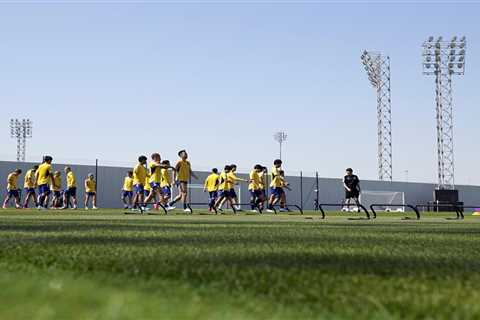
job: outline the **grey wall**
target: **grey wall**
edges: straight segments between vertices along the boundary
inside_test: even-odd
[[[120,198],[124,178],[127,171],[132,168],[110,167],[100,166],[98,170],[98,206],[105,208],[120,208],[122,204]],[[361,180],[362,190],[395,191],[405,192],[405,202],[416,204],[433,200],[433,192],[436,185],[424,183],[386,182]],[[344,192],[341,179],[319,178],[320,202],[342,202]],[[1,200],[5,195],[7,175],[16,168],[20,168],[25,172],[35,164],[25,163],[0,161],[0,178]],[[316,181],[311,177],[303,177],[303,204],[305,209],[313,209],[315,197]],[[480,186],[458,186],[461,200],[467,205],[480,205]],[[95,173],[95,166],[70,165],[77,176],[79,199],[83,202],[84,193],[83,182],[88,173]],[[287,192],[288,202],[292,204],[300,204],[300,176],[286,176],[293,191]],[[208,198],[201,189],[196,188],[191,190],[192,202],[206,202]],[[240,184],[242,198],[242,202],[248,203],[248,196],[247,183]],[[202,184],[209,172],[197,172],[199,180],[193,180],[192,184]],[[65,185],[65,177],[63,173],[64,164],[54,164],[52,169],[62,171],[63,184]],[[23,173],[19,180],[19,186],[23,187]],[[244,178],[248,176],[239,174]]]

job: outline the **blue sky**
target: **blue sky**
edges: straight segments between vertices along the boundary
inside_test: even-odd
[[[466,35],[468,42],[466,75],[454,80],[456,173],[456,183],[480,184],[480,174],[474,170],[480,156],[477,146],[479,107],[478,91],[480,32],[478,21],[480,4],[448,4],[312,3],[294,4],[250,3],[114,4],[106,2],[102,4],[0,4],[0,106],[3,116],[0,156],[11,159],[15,152],[15,141],[9,137],[8,119],[12,117],[30,117],[34,122],[34,138],[29,141],[28,160],[35,160],[42,154],[49,153],[59,159],[99,159],[104,162],[133,163],[139,154],[160,151],[165,158],[175,159],[177,150],[188,148],[194,167],[202,169],[234,162],[246,169],[258,162],[269,165],[278,153],[272,134],[282,128],[290,134],[285,149],[286,171],[319,171],[321,176],[339,177],[347,166],[354,167],[364,180],[377,177],[376,140],[376,96],[359,61],[363,49],[380,50],[390,55],[392,63],[392,84],[394,163],[394,180],[405,180],[405,170],[409,171],[409,181],[436,181],[434,79],[422,75],[420,44],[430,35]]]

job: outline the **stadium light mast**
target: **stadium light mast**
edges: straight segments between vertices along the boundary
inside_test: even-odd
[[[287,140],[287,136],[286,132],[282,131],[280,131],[274,134],[274,136],[275,142],[276,140],[279,144],[279,159],[282,160],[282,151],[283,143]]]
[[[361,56],[361,59],[371,84],[377,90],[377,123],[378,145],[378,174],[379,180],[386,181],[392,181],[393,175],[392,146],[392,131],[391,108],[390,72],[390,58],[382,53],[365,50]]]
[[[10,119],[10,127],[11,137],[17,140],[17,161],[25,162],[26,154],[26,139],[32,137],[32,133],[33,125],[32,121],[29,119]]]
[[[454,136],[452,79],[453,75],[464,75],[465,69],[466,37],[459,38],[455,37],[446,42],[442,37],[435,38],[431,35],[422,45],[423,51],[422,55],[423,75],[435,75],[436,93],[436,110],[437,132],[438,175],[438,190],[455,190],[455,182],[454,175],[455,171],[454,162]]]

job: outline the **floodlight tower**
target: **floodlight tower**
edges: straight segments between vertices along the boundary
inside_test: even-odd
[[[32,137],[32,121],[29,119],[21,119],[23,120],[15,119],[10,119],[10,125],[11,137],[17,140],[17,161],[25,162],[26,152],[26,139]]]
[[[286,132],[282,131],[275,133],[274,136],[275,142],[276,140],[279,144],[280,152],[279,151],[280,160],[282,160],[282,149],[283,143],[287,140],[287,136]]]
[[[454,169],[454,138],[452,79],[452,75],[464,75],[465,69],[466,37],[459,38],[453,37],[450,41],[446,41],[441,37],[435,38],[432,36],[422,44],[423,50],[422,56],[423,64],[423,75],[435,75],[436,94],[437,145],[438,163],[438,190],[455,190]]]
[[[382,53],[365,50],[361,56],[361,59],[367,73],[370,82],[377,92],[377,122],[378,144],[378,174],[379,180],[392,181],[393,176],[392,145],[392,131],[391,108],[390,72],[390,58]]]

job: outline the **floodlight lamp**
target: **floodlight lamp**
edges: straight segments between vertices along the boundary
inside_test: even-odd
[[[465,42],[466,41],[466,37],[465,36],[461,36],[463,37],[459,40],[462,42]]]
[[[465,49],[461,49],[463,50],[460,50],[459,54],[461,55],[465,55]]]
[[[455,51],[453,48],[450,52],[450,55],[455,55]]]
[[[461,69],[462,67],[463,69],[463,63],[459,63],[458,62],[457,67]]]
[[[432,58],[431,60],[431,56],[427,56],[426,59],[427,62],[431,62]]]
[[[466,48],[465,47],[465,42],[461,42],[459,45],[460,49]]]
[[[428,39],[429,42],[432,42],[434,39],[433,35],[432,37],[431,35]]]
[[[451,55],[449,60],[452,62],[455,61],[455,56],[453,55]]]
[[[460,61],[458,62],[463,62],[465,58],[464,56],[460,56],[458,60]]]
[[[450,41],[454,42],[457,41],[457,36],[453,36],[452,40]]]
[[[431,65],[430,63],[426,63],[425,66],[427,69],[430,69]]]

